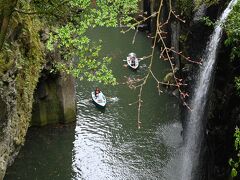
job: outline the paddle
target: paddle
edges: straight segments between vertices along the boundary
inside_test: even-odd
[[[139,61],[144,60],[144,58],[138,58]],[[124,60],[124,59],[122,60],[126,62],[128,60]]]

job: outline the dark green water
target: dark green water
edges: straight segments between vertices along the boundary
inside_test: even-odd
[[[113,57],[112,68],[115,76],[120,84],[114,87],[102,85],[103,84],[82,81],[77,83],[77,118],[76,123],[65,126],[49,126],[42,128],[30,128],[27,137],[26,143],[12,167],[8,169],[5,179],[10,180],[20,179],[23,180],[68,180],[72,179],[85,180],[163,180],[161,179],[174,180],[178,178],[178,152],[181,147],[182,139],[180,133],[182,129],[179,117],[179,111],[176,98],[171,95],[165,94],[158,95],[156,84],[152,78],[148,82],[144,89],[142,113],[141,118],[142,122],[141,129],[137,129],[137,109],[136,105],[128,106],[137,100],[138,92],[130,89],[124,83],[127,78],[139,78],[146,74],[147,70],[148,60],[141,62],[139,70],[135,72],[123,66],[126,62],[123,62],[129,52],[135,52],[140,57],[151,54],[151,42],[141,33],[137,34],[135,46],[131,44],[134,33],[120,34],[119,29],[98,29],[91,32],[91,36],[94,40],[99,38],[104,41],[103,54]],[[98,85],[107,97],[108,104],[104,113],[95,108],[90,99],[90,92]],[[168,64],[159,60],[156,54],[154,66],[154,71],[158,77],[162,77],[168,70]]]

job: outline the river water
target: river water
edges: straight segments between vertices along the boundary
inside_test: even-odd
[[[104,43],[103,48],[102,55],[108,55],[113,58],[112,65],[113,72],[116,77],[119,84],[113,87],[94,82],[78,81],[76,85],[77,99],[77,118],[75,123],[67,125],[48,126],[41,128],[31,127],[28,133],[25,145],[21,150],[13,165],[9,168],[5,177],[6,180],[14,180],[18,179],[25,180],[69,180],[71,179],[86,180],[169,180],[178,179],[179,165],[178,153],[182,147],[181,124],[179,117],[179,112],[178,101],[173,95],[166,93],[159,96],[153,78],[150,78],[144,89],[143,98],[143,104],[141,118],[141,129],[137,128],[137,105],[129,105],[137,100],[139,91],[130,89],[125,83],[126,79],[139,78],[143,77],[147,72],[147,66],[150,60],[140,61],[140,68],[135,72],[123,66],[126,62],[123,61],[129,52],[134,52],[140,57],[151,54],[151,41],[142,33],[138,33],[136,37],[136,42],[132,46],[132,40],[134,36],[134,31],[125,34],[121,34],[119,29],[97,29],[90,32],[90,37],[94,39],[102,39]],[[104,112],[97,109],[90,100],[90,93],[96,86],[100,87],[107,97],[108,104]],[[170,70],[167,62],[160,61],[158,52],[154,55],[155,60],[153,66],[154,71],[160,79]]]

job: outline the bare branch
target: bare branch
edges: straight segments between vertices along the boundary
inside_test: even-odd
[[[151,55],[140,58],[139,57],[140,61],[150,58],[148,68],[148,73],[142,78],[132,79],[128,79],[127,83],[129,87],[135,89],[139,88],[138,96],[138,100],[130,105],[134,104],[138,104],[137,117],[137,127],[141,129],[141,108],[143,104],[142,96],[143,94],[143,88],[146,84],[149,78],[149,77],[153,77],[157,84],[157,90],[159,95],[164,92],[161,89],[162,86],[171,86],[177,89],[179,93],[179,97],[182,102],[182,104],[191,110],[190,106],[187,104],[186,99],[190,95],[186,92],[184,92],[183,87],[187,86],[187,84],[183,83],[183,79],[176,77],[176,71],[178,70],[175,66],[173,54],[177,55],[189,62],[201,65],[203,63],[200,61],[195,61],[191,60],[191,58],[186,56],[181,52],[176,51],[173,47],[168,47],[166,42],[166,38],[168,33],[164,30],[165,26],[169,24],[171,17],[173,17],[180,22],[185,23],[185,21],[180,16],[176,14],[172,7],[172,0],[168,0],[169,8],[167,18],[162,23],[160,18],[163,7],[164,0],[161,0],[158,10],[151,15],[146,18],[142,16],[143,20],[135,22],[131,28],[130,26],[127,30],[123,31],[125,33],[131,30],[133,27],[137,27],[133,39],[133,43],[135,42],[136,34],[137,34],[139,25],[140,25],[150,18],[156,17],[156,28],[154,36],[150,36],[153,40]],[[160,55],[160,59],[164,60],[169,62],[172,77],[174,82],[165,82],[158,79],[152,70],[153,61],[156,45],[160,43],[161,44]]]

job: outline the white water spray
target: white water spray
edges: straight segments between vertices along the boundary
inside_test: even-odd
[[[233,7],[237,2],[239,0],[232,0],[222,14],[219,20],[219,22],[216,26],[212,35],[209,41],[205,51],[205,55],[203,57],[204,63],[202,68],[199,74],[199,78],[196,84],[194,91],[193,97],[191,101],[190,106],[193,110],[188,114],[187,124],[185,136],[185,140],[186,140],[183,154],[182,175],[181,180],[193,180],[194,178],[195,172],[198,165],[199,157],[201,146],[203,130],[203,118],[208,97],[208,93],[211,82],[212,73],[213,71],[220,39],[222,35],[222,28],[221,24],[223,24],[226,20]]]

